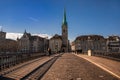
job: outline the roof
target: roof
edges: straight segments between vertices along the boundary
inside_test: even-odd
[[[4,40],[0,40],[0,44],[1,43],[0,45],[6,45],[9,43],[17,43],[17,41],[10,39],[6,39]]]
[[[77,40],[80,39],[78,40],[86,39],[84,40],[93,39],[104,39],[104,37],[100,35],[81,35],[83,36],[79,36],[75,39]]]
[[[25,37],[27,35],[28,38],[32,37],[31,36],[31,34],[26,32],[25,32],[22,37]]]
[[[62,41],[62,36],[57,34],[56,34],[50,39],[61,39]]]
[[[66,16],[66,11],[64,7],[64,12],[63,23],[61,24],[66,25],[67,25]]]
[[[22,38],[26,38],[26,35],[30,41],[39,40],[41,41],[45,39],[46,38],[43,38],[39,36],[33,36],[29,33],[26,32],[26,29],[22,37]],[[22,39],[17,39],[20,40]]]
[[[31,36],[30,38],[31,42],[33,40],[38,40],[36,39],[43,40],[44,40],[44,38],[37,36]]]
[[[7,32],[0,31],[0,33],[4,33],[5,34]]]
[[[120,41],[120,37],[118,36],[110,36],[106,39],[111,40],[115,40],[119,39]]]

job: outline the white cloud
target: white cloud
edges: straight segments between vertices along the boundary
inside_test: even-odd
[[[12,39],[16,40],[17,38],[18,36],[18,38],[22,37],[23,34],[21,33],[7,33],[6,36],[7,39]]]
[[[21,33],[7,33],[6,36],[7,39],[12,39],[16,40],[18,38],[16,37],[21,38],[23,34]],[[31,35],[36,35],[44,38],[48,38],[48,39],[52,37],[53,36],[51,36],[47,34],[33,34]]]
[[[47,34],[32,34],[35,35],[40,36],[41,37],[51,39],[49,38],[53,37]]]
[[[40,20],[37,19],[32,17],[29,17],[29,19],[36,22]]]

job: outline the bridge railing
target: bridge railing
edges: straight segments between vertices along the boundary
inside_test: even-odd
[[[111,59],[115,60],[120,61],[120,52],[111,52],[99,51],[94,51],[93,50],[92,55],[97,56],[98,56]]]
[[[93,56],[97,56],[111,59],[115,60],[120,61],[120,52],[112,52],[100,51],[91,50],[91,55]],[[75,51],[76,54],[83,54],[88,55],[88,51],[84,51],[80,52],[79,51]]]
[[[38,58],[45,55],[45,53],[18,53],[20,54],[16,53],[17,54],[13,53],[15,54],[0,54],[0,71],[5,70],[3,69],[9,68],[16,65],[20,63],[22,63],[29,60]]]

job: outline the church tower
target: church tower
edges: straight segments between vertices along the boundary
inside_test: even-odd
[[[64,8],[64,13],[62,25],[62,48],[61,48],[63,52],[68,52],[68,27],[66,19],[66,10]]]

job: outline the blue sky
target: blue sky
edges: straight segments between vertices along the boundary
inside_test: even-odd
[[[2,26],[5,32],[15,32],[23,33],[26,28],[27,32],[34,33],[40,33],[52,35],[56,34],[61,34],[61,28],[63,16],[64,6],[66,9],[69,34],[69,38],[70,40],[74,40],[77,36],[81,35],[92,34],[97,34],[105,36],[114,34],[115,35],[120,35],[120,0],[0,0],[0,26]]]

